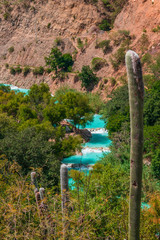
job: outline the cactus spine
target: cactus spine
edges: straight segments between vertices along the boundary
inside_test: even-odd
[[[129,50],[126,54],[126,60],[125,58],[126,63],[128,79],[129,96],[130,110],[131,139],[130,160],[130,192],[129,215],[129,240],[139,240],[140,220],[141,195],[142,175],[142,167],[143,145],[143,106],[144,90],[142,72],[140,60],[138,55],[133,51]]]

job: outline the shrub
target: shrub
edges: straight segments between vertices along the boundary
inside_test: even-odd
[[[98,71],[106,65],[106,60],[101,58],[95,57],[97,58],[93,58],[91,63],[92,67],[92,68],[94,71]]]
[[[125,63],[125,56],[126,48],[124,47],[120,47],[117,51],[112,57],[111,59],[110,57],[110,61],[114,69],[114,70],[118,70],[118,69],[120,65]]]
[[[117,80],[113,77],[112,76],[110,80],[112,88],[114,85],[115,87],[116,81]]]
[[[9,53],[15,52],[14,51],[14,47],[12,46],[8,49]]]
[[[23,72],[24,76],[27,76],[30,72],[30,67],[26,66],[25,68],[24,66]]]
[[[106,78],[103,79],[105,85],[106,84],[108,83],[108,79]]]
[[[150,88],[150,86],[151,88],[153,84],[155,80],[155,79],[154,75],[148,74],[147,74],[143,76],[143,79],[146,86]]]
[[[145,126],[144,129],[144,150],[146,154],[155,152],[156,149],[159,148],[160,142],[160,125],[155,125],[153,126]]]
[[[16,73],[15,69],[12,67],[10,67],[10,73],[13,75],[17,74]]]
[[[33,74],[36,75],[43,75],[44,71],[44,69],[41,65],[40,67],[36,67],[33,71]]]
[[[107,20],[105,19],[103,20],[101,24],[100,24],[103,29],[99,28],[102,30],[107,31],[111,29],[113,27],[114,21],[117,15],[121,12],[123,7],[126,3],[129,0],[101,0],[103,3],[107,11]]]
[[[86,89],[90,87],[93,88],[95,84],[97,84],[99,80],[97,76],[95,75],[90,67],[91,66],[83,66],[82,69],[81,73],[79,75],[80,79],[82,82],[82,87],[84,86]]]
[[[155,176],[155,177],[159,178],[160,174],[160,149],[158,149],[153,159],[152,160],[152,169]]]
[[[146,51],[147,49],[148,51],[149,42],[148,35],[144,33],[143,33],[141,37],[139,43],[140,41],[140,47],[142,52]]]
[[[142,64],[146,63],[147,64],[151,64],[152,60],[152,58],[151,54],[148,53],[144,54],[144,55],[141,59]]]
[[[5,67],[8,69],[9,68],[9,64],[7,63],[6,62]]]
[[[100,30],[106,31],[110,31],[112,27],[111,22],[110,24],[109,20],[105,19],[103,19],[101,23],[99,25]]]
[[[94,48],[102,48],[104,54],[105,54],[111,50],[110,41],[111,40],[104,40],[98,43],[96,43],[96,47]]]
[[[124,45],[129,45],[130,43],[131,38],[130,36],[130,32],[126,30],[119,30],[118,32],[114,32],[111,34],[110,35],[111,40],[113,40],[115,46],[119,46],[122,42],[123,44]]]
[[[3,16],[5,21],[6,20],[9,18],[10,14],[9,12],[5,12]]]
[[[22,68],[21,70],[20,65],[19,65],[16,67],[15,68],[16,73],[20,74],[22,72]]]
[[[152,29],[152,32],[159,32],[160,30],[160,26],[158,25],[157,27]]]
[[[63,42],[61,38],[57,37],[54,42],[56,46],[60,46],[62,43]]]
[[[52,72],[52,69],[50,68],[46,68],[45,70],[48,74]]]
[[[51,27],[51,23],[48,23],[47,28],[49,29]]]
[[[72,66],[74,62],[72,58],[71,54],[67,53],[65,54],[63,54],[61,60],[61,62],[59,64],[59,68],[65,71],[66,72],[71,72],[72,68]]]
[[[77,38],[77,40],[78,48],[81,49],[85,46],[84,45],[83,41],[79,38]]]
[[[156,57],[155,61],[156,59],[155,63],[150,66],[150,68],[154,75],[157,80],[159,80],[160,78],[160,54]]]
[[[158,121],[159,124],[160,118],[160,85],[160,81],[156,81],[153,85],[152,83],[152,88],[146,91],[144,106],[144,121],[146,125],[154,126]]]

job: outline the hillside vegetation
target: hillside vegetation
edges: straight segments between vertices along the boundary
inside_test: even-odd
[[[18,1],[7,0],[1,1],[0,12],[1,26],[0,35],[1,39],[0,48],[0,82],[11,83],[20,87],[30,88],[35,83],[47,82],[53,94],[62,84],[68,85],[79,90],[86,90],[78,77],[84,66],[90,66],[99,79],[94,86],[89,87],[87,90],[99,93],[104,99],[114,88],[122,85],[125,80],[124,54],[128,48],[133,49],[142,57],[147,53],[151,54],[154,58],[159,52],[159,41],[158,37],[160,24],[158,10],[160,6],[159,0],[153,4],[150,0],[144,1],[138,0],[135,2],[131,0],[126,1],[98,0],[81,0],[78,2],[74,0],[60,1],[28,1]],[[48,57],[52,49],[58,47],[63,54],[71,54],[73,63],[72,69],[67,70],[65,74],[56,75],[46,64],[45,58]]]

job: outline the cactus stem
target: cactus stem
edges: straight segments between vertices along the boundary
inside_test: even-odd
[[[130,112],[130,116],[131,138],[130,161],[130,192],[129,215],[129,240],[139,240],[140,238],[139,234],[140,228],[140,217],[141,195],[142,171],[142,167],[143,145],[143,105],[144,89],[143,82],[141,65],[139,57],[134,51],[129,50],[126,54],[126,60],[125,58],[126,63],[128,79],[129,94]]]

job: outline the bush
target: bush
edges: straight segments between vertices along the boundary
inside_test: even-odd
[[[106,60],[101,58],[96,57],[98,58],[93,58],[91,63],[92,67],[92,68],[94,71],[98,71],[106,65]]]
[[[107,11],[107,19],[102,20],[102,23],[100,25],[100,29],[106,31],[110,30],[113,27],[114,21],[116,17],[122,10],[122,9],[128,0],[101,0],[103,3]]]
[[[146,64],[144,63],[148,64],[151,64],[152,62],[152,58],[151,54],[147,53],[146,54],[145,53],[141,59],[142,64]]]
[[[66,72],[71,72],[72,68],[72,66],[74,62],[72,58],[71,54],[67,53],[65,54],[63,54],[61,59],[61,63],[59,63],[59,68],[65,71]]]
[[[152,160],[152,169],[155,176],[155,177],[159,178],[160,176],[160,149],[158,149],[153,159]]]
[[[110,82],[111,82],[111,86],[114,87],[116,83],[116,79],[113,77],[111,77]]]
[[[9,64],[7,62],[5,65],[6,69],[10,68],[9,67]]]
[[[22,72],[22,68],[21,70],[20,66],[19,64],[16,68],[15,66],[15,72],[19,74]]]
[[[14,51],[14,47],[12,46],[8,49],[9,53],[15,52]]]
[[[101,23],[99,25],[100,30],[106,31],[110,31],[112,27],[111,22],[110,24],[109,20],[105,19],[103,19]]]
[[[12,67],[10,67],[10,73],[13,75],[17,74],[16,73],[15,69]]]
[[[140,42],[140,46],[142,53],[146,51],[147,49],[148,51],[149,42],[148,35],[144,33],[143,33],[139,41]]]
[[[114,69],[114,70],[118,70],[120,65],[125,63],[125,56],[126,48],[124,47],[120,47],[122,48],[119,48],[115,54],[110,58],[110,61]]]
[[[160,30],[160,26],[158,25],[157,27],[152,29],[152,32],[159,32]]]
[[[24,76],[27,76],[30,72],[30,67],[26,66],[25,68],[24,66],[23,72]]]
[[[156,81],[152,86],[152,88],[147,91],[146,92],[144,106],[144,121],[146,125],[152,126],[159,122],[160,118],[160,85],[160,81]]]
[[[60,46],[62,43],[63,42],[61,38],[57,37],[54,42],[55,42],[55,44],[56,46]]]
[[[51,27],[51,23],[48,23],[47,28],[49,29]]]
[[[40,67],[36,67],[33,71],[33,74],[36,75],[43,75],[44,71],[44,69],[41,65]]]
[[[131,38],[130,36],[130,32],[126,30],[119,30],[118,32],[114,32],[110,34],[111,41],[112,39],[113,41],[115,46],[119,46],[122,42],[124,47],[125,46],[127,45],[127,47],[130,43]]]
[[[150,68],[154,75],[157,80],[159,80],[160,78],[160,54],[156,57],[155,61],[156,59],[155,63],[150,66]]]
[[[50,68],[48,68],[44,70],[48,73],[48,74],[52,72],[52,69]]]
[[[151,88],[155,80],[155,79],[154,75],[150,74],[147,74],[143,76],[143,78],[144,82],[147,87]]]
[[[111,40],[104,40],[96,44],[95,48],[102,48],[104,54],[105,54],[111,50],[110,41]]]
[[[144,149],[145,153],[152,153],[159,147],[160,143],[160,125],[155,125],[153,126],[145,126],[144,129]]]
[[[5,12],[3,16],[5,21],[6,20],[9,18],[10,14],[9,12]]]
[[[95,75],[90,67],[91,66],[83,66],[82,69],[81,73],[79,75],[80,79],[82,82],[82,87],[84,86],[86,89],[90,87],[93,88],[95,84],[97,84],[99,80],[97,76]]]
[[[77,40],[78,48],[81,49],[85,46],[84,45],[83,41],[79,38]]]

